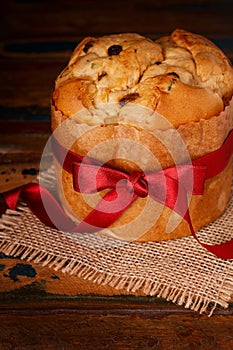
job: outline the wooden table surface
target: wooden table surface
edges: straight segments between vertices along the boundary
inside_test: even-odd
[[[196,1],[186,0],[175,1],[169,0],[158,1],[150,0],[126,1],[118,0],[117,2],[84,0],[80,1],[22,0],[6,0],[1,5],[0,80],[0,193],[33,180],[38,173],[40,157],[50,133],[49,100],[55,78],[65,65],[75,45],[85,36],[124,32],[135,32],[154,38],[170,33],[174,28],[183,28],[207,36],[219,45],[233,62],[233,2],[226,0],[220,1],[200,0]],[[7,280],[11,279],[7,288],[3,282],[0,286],[0,349],[166,349],[233,349],[233,309],[232,305],[226,310],[218,308],[211,318],[206,315],[201,315],[157,298],[126,296],[117,296],[66,295],[49,291],[43,287],[44,270],[40,272],[40,282],[31,283],[35,267],[0,254],[0,271]],[[15,267],[27,269],[23,276],[19,287],[17,274],[13,274]],[[50,277],[55,281],[61,277],[51,271]],[[5,206],[1,200],[0,207],[2,212]],[[48,163],[52,155],[48,154]],[[10,270],[6,270],[6,266],[11,266]]]

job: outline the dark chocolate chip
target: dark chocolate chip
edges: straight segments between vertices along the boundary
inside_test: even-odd
[[[179,80],[180,77],[177,73],[173,72],[171,72],[166,75],[173,76],[174,76],[178,78]]]
[[[98,81],[100,81],[103,77],[107,75],[107,73],[103,71],[98,77]]]
[[[89,41],[91,42],[87,42],[84,47],[83,50],[86,54],[90,48],[93,47],[93,41]]]
[[[131,102],[138,98],[140,95],[137,93],[130,93],[132,94],[128,94],[123,97],[119,102],[121,106],[124,106],[126,103]]]
[[[170,92],[172,88],[173,84],[174,86],[175,80],[173,79],[171,79],[170,84],[167,89],[168,92]]]
[[[109,47],[108,50],[108,54],[109,56],[118,55],[122,50],[122,46],[120,45],[113,45]]]
[[[159,65],[163,62],[158,61],[154,63],[157,65]]]

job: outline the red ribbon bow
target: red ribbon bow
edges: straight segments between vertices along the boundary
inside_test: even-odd
[[[14,190],[8,192],[4,194],[6,202],[10,208],[14,209],[20,194],[35,215],[39,217],[42,222],[49,226],[62,228],[64,231],[75,232],[94,232],[110,226],[132,203],[138,197],[144,197],[149,196],[160,203],[165,205],[178,213],[188,222],[192,234],[199,243],[208,250],[217,256],[224,259],[233,259],[233,239],[220,245],[209,245],[201,243],[195,234],[188,211],[187,194],[199,195],[203,193],[203,188],[205,180],[214,176],[221,172],[227,165],[231,157],[233,150],[233,130],[224,143],[221,148],[204,156],[192,161],[192,164],[181,165],[150,173],[136,172],[128,174],[112,168],[105,165],[103,166],[97,161],[91,158],[80,156],[71,151],[67,151],[64,147],[60,145],[53,136],[52,141],[54,155],[66,171],[73,174],[73,182],[74,190],[83,193],[92,193],[106,189],[111,189],[103,197],[97,205],[82,222],[76,225],[72,222],[52,195],[43,187],[35,183],[26,185]],[[46,198],[47,203],[50,208],[49,213],[44,209],[43,202],[41,197]]]

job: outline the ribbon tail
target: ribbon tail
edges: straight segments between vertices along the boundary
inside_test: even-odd
[[[9,209],[15,209],[20,196],[35,216],[44,224],[49,227],[59,229],[68,232],[93,233],[108,227],[117,220],[131,203],[136,199],[137,195],[129,193],[126,188],[122,187],[120,191],[112,190],[107,193],[93,210],[89,213],[85,219],[78,224],[75,224],[66,214],[63,209],[51,193],[44,187],[36,183],[30,183],[4,193],[4,199]],[[107,202],[107,207],[103,204]]]
[[[47,226],[60,229],[64,231],[68,231],[73,230],[75,224],[71,221],[55,198],[53,196],[46,188],[36,183],[30,183],[15,189],[9,191],[4,193],[4,199],[9,209],[15,209],[20,196],[35,216],[43,223]],[[44,205],[44,204],[46,204],[46,209]]]
[[[202,243],[197,236],[192,225],[191,219],[188,210],[186,214],[184,217],[184,219],[188,222],[192,235],[200,245],[204,247],[207,250],[219,258],[224,259],[233,259],[233,239],[230,240],[226,242],[222,243],[218,245],[213,245]]]
[[[10,209],[15,210],[17,206],[18,200],[23,187],[20,187],[13,189],[3,193],[3,197],[6,204]]]
[[[202,243],[197,236],[194,230],[190,216],[188,206],[187,196],[185,189],[181,185],[179,186],[178,182],[173,178],[167,175],[166,180],[166,188],[170,188],[170,192],[160,198],[158,195],[153,197],[154,199],[170,208],[180,215],[186,220],[189,225],[190,231],[192,235],[200,245],[213,254],[219,258],[226,259],[233,259],[233,239],[221,244],[217,245],[213,245]],[[165,190],[162,186],[161,188],[160,195]]]
[[[103,197],[97,205],[73,231],[73,232],[77,232],[94,233],[106,228],[112,225],[122,214],[132,203],[137,197],[136,193],[130,194],[126,189],[122,188],[119,197],[119,192],[114,189],[110,191],[106,194]],[[119,198],[119,201],[116,199]]]
[[[210,245],[202,243],[196,236],[196,234],[194,234],[195,239],[206,249],[218,257],[222,259],[233,259],[233,239],[218,245]]]

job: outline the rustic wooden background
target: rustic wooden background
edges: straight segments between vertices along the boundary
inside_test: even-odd
[[[41,153],[49,135],[49,100],[55,78],[65,65],[76,44],[85,36],[124,32],[135,32],[154,38],[167,34],[176,28],[183,28],[206,36],[215,42],[233,60],[233,1],[189,0],[138,0],[130,1],[56,0],[8,0],[1,2],[0,35],[0,193],[6,190],[30,181],[37,175]],[[136,349],[214,349],[233,349],[233,306],[226,310],[218,309],[213,317],[199,315],[161,300],[129,297],[65,296],[48,293],[42,288],[43,278],[40,285],[27,282],[33,277],[26,274],[18,279],[25,282],[23,288],[17,288],[17,281],[14,276],[11,286],[11,290],[7,290],[6,285],[0,285],[0,350],[13,349]],[[19,268],[20,262],[14,262],[4,255],[0,255],[0,271],[3,277],[8,263]],[[4,211],[4,204],[0,201],[0,209]]]

